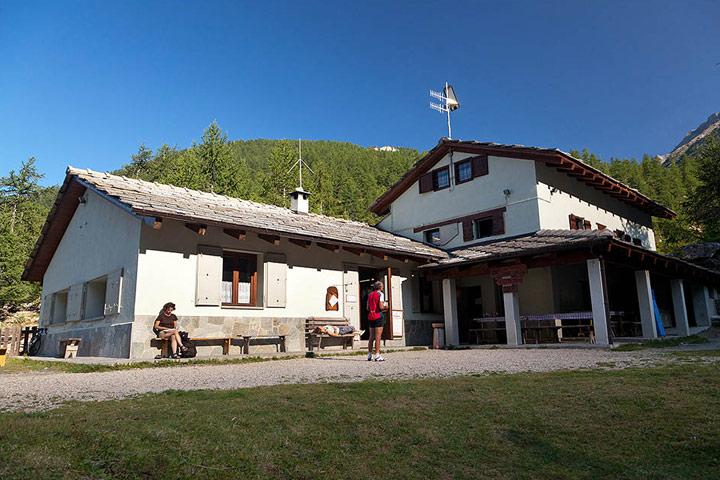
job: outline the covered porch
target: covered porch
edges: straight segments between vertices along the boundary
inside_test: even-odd
[[[617,239],[612,233],[600,231],[541,231],[531,235],[474,246],[453,252],[451,258],[425,267],[426,279],[442,281],[446,343],[450,345],[473,344],[554,344],[574,342],[608,345],[618,341],[634,341],[657,338],[664,330],[666,335],[686,336],[709,327],[718,277],[716,273]],[[660,317],[662,328],[655,320]]]

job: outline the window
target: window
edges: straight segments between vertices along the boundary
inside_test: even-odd
[[[435,245],[440,245],[441,243],[441,239],[439,227],[434,229],[428,230],[425,233],[425,242],[428,243]]]
[[[642,246],[642,242],[641,239],[633,237],[632,239],[632,243],[637,246]]]
[[[576,216],[570,213],[569,217],[569,221],[570,229],[575,230],[591,230],[591,222],[581,217]]]
[[[433,186],[434,190],[438,190],[446,188],[450,186],[449,170],[448,166],[440,169],[433,171]]]
[[[224,252],[222,260],[222,282],[221,299],[223,305],[256,306],[257,302],[257,257],[254,255],[232,252]]]
[[[107,277],[105,276],[91,281],[87,283],[86,299],[85,304],[85,313],[84,318],[87,319],[99,318],[104,316],[107,281]]]
[[[455,163],[455,180],[456,184],[464,183],[473,179],[472,164],[470,159]]]
[[[68,290],[64,290],[54,294],[54,307],[52,313],[52,321],[51,323],[55,324],[62,323],[66,322],[67,304],[68,294]]]
[[[479,219],[474,221],[475,231],[475,237],[476,239],[488,237],[493,236],[493,218],[486,218],[484,219]]]

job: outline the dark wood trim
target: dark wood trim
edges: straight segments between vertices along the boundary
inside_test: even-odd
[[[366,252],[373,256],[382,260],[387,260],[389,255],[381,251],[369,250]]]
[[[388,254],[388,258],[389,257],[393,259],[398,260],[404,263],[409,263],[409,259],[408,257],[392,254]]]
[[[223,252],[223,264],[228,257],[234,259],[233,271],[232,300],[231,302],[222,302],[222,306],[257,306],[257,277],[258,273],[257,256],[258,255],[238,252],[226,252]],[[250,277],[250,303],[238,303],[239,285],[239,273],[237,261],[239,259],[247,260],[249,263],[249,269],[253,272]]]
[[[158,230],[161,229],[163,220],[161,217],[156,217],[154,221],[153,228],[154,229]]]
[[[343,250],[348,251],[348,252],[361,257],[365,255],[365,249],[349,247],[343,247]]]
[[[414,233],[418,233],[430,229],[452,224],[475,220],[480,218],[489,217],[504,213],[506,211],[506,207],[502,207],[495,209],[481,212],[451,219],[426,225],[419,227],[415,227],[413,230]]]

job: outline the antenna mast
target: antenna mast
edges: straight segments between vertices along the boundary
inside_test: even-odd
[[[299,146],[299,155],[298,159],[286,173],[290,173],[297,165],[299,170],[299,186],[300,190],[303,190],[302,179],[302,166],[304,165],[310,172],[314,174],[314,172],[304,160],[302,160],[302,152],[301,139],[298,140]]]
[[[459,108],[459,104],[455,95],[453,87],[446,82],[445,83],[445,87],[442,93],[430,90],[430,96],[444,102],[444,104],[437,104],[430,101],[430,107],[435,110],[441,113],[447,113],[448,133],[448,138],[451,139],[451,129],[450,112]]]

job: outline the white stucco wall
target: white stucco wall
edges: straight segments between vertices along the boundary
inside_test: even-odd
[[[88,190],[86,203],[79,205],[48,267],[43,279],[43,300],[50,294],[67,289],[73,285],[84,283],[123,268],[120,313],[97,319],[73,321],[49,325],[48,335],[61,335],[65,332],[75,332],[79,330],[102,329],[106,327],[115,327],[132,322],[134,317],[134,300],[137,266],[137,254],[140,238],[140,220],[94,192]],[[80,355],[86,349],[91,348],[89,340],[81,344]],[[41,319],[47,306],[44,301],[41,310]]]
[[[594,230],[599,222],[612,231],[619,229],[634,238],[640,238],[644,247],[655,250],[655,239],[650,215],[628,204],[618,200],[554,169],[538,162],[536,166],[538,183],[537,192],[539,200],[540,229],[569,229],[569,215],[572,214],[590,221]]]
[[[414,228],[484,211],[505,207],[505,234],[486,238],[485,240],[497,239],[537,231],[540,224],[537,205],[537,193],[534,161],[488,156],[488,175],[476,178],[468,182],[456,186],[453,178],[449,188],[420,194],[417,181],[392,203],[390,213],[379,224],[379,228],[421,241],[424,241],[423,232],[413,233]],[[463,242],[462,227],[458,225],[458,236],[441,248],[452,248],[475,242]],[[474,155],[461,153],[453,153],[453,164]],[[449,165],[451,156],[446,155],[432,170]],[[508,188],[512,193],[507,196],[502,192]],[[454,177],[453,168],[450,176]]]

